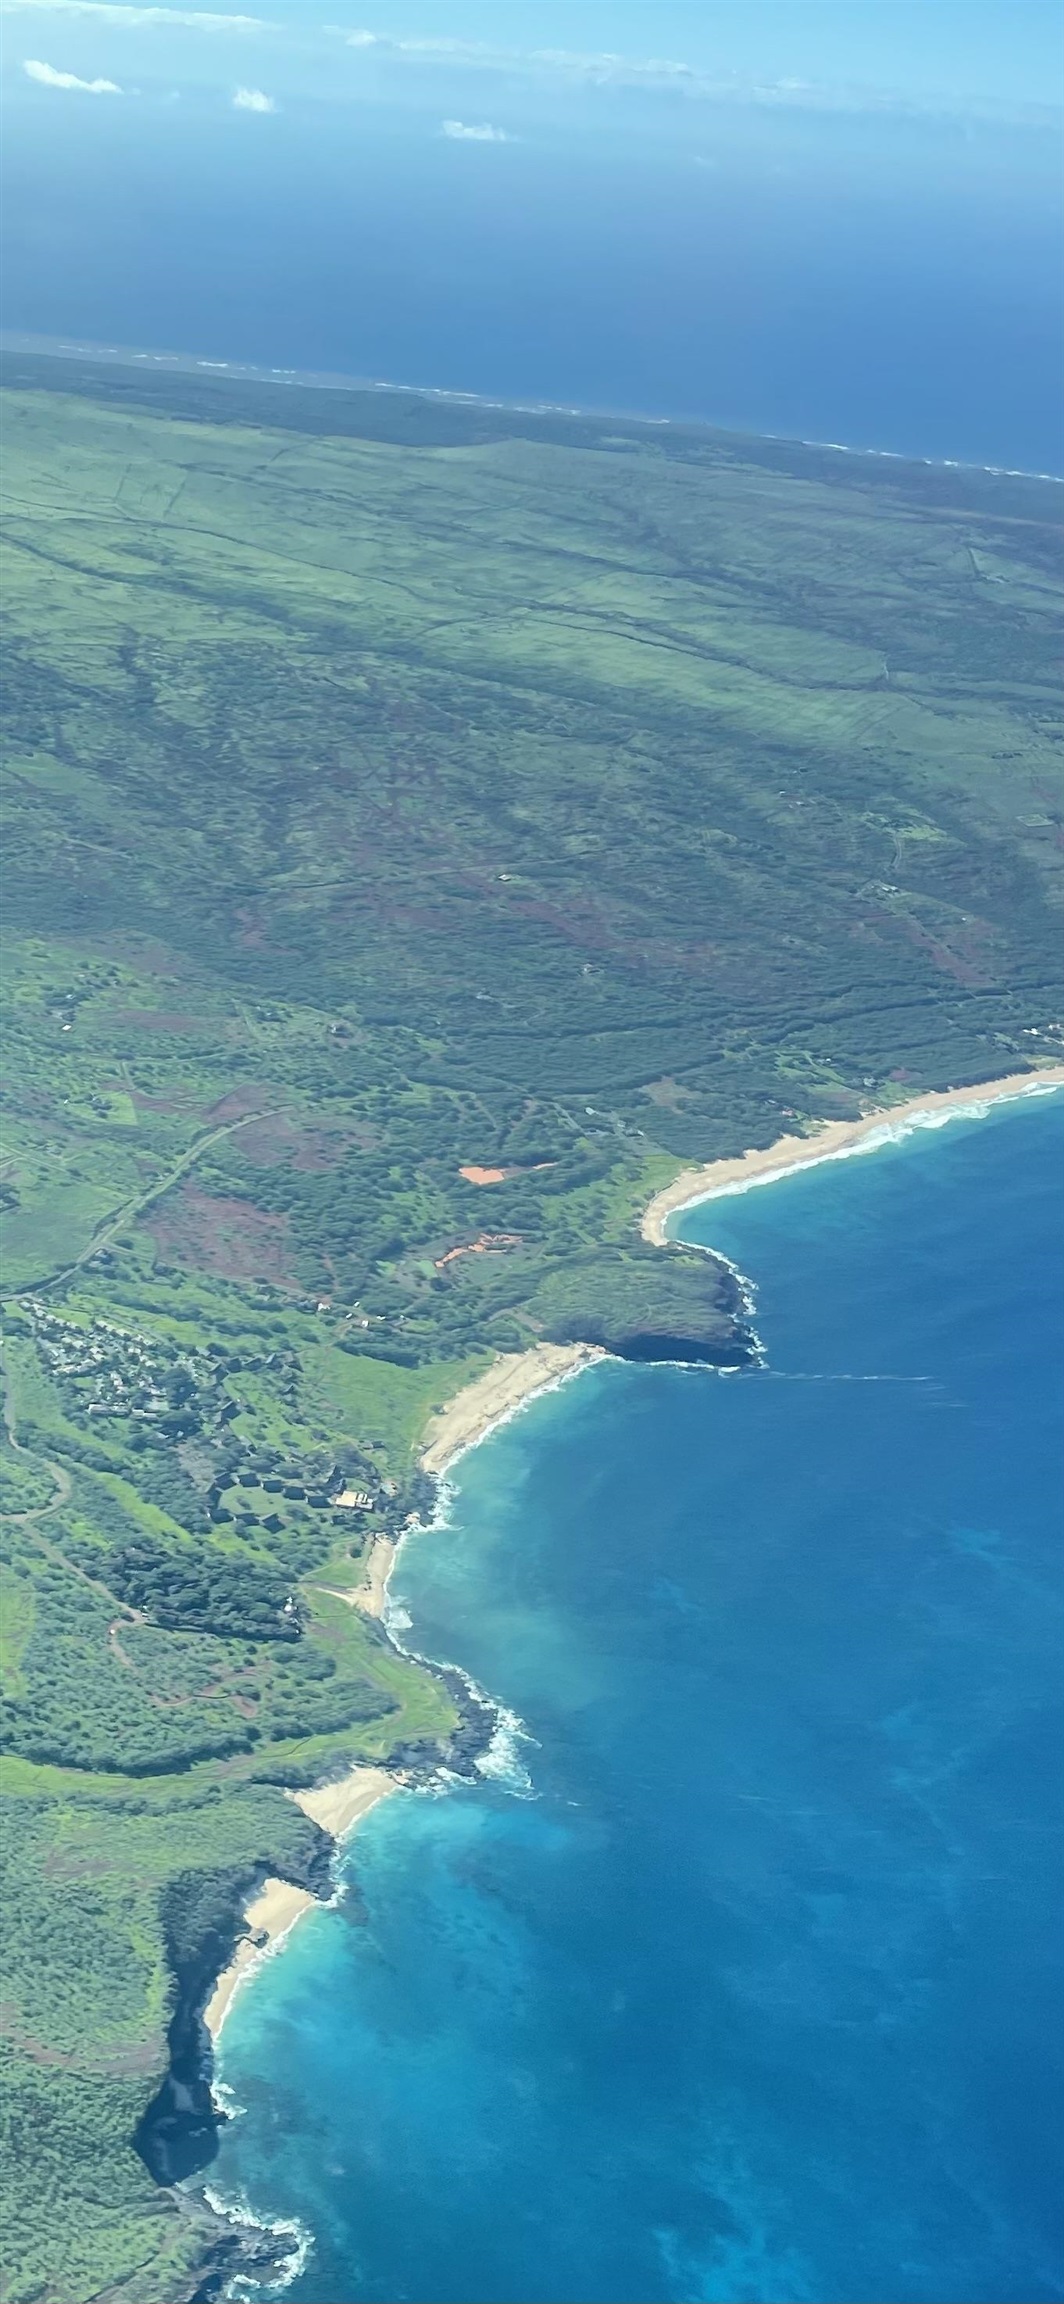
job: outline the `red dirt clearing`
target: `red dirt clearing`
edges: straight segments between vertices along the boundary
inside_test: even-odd
[[[287,1217],[261,1210],[241,1198],[211,1195],[187,1185],[178,1193],[172,1194],[146,1222],[162,1259],[236,1280],[264,1279],[280,1285],[297,1285],[296,1276],[290,1264]]]

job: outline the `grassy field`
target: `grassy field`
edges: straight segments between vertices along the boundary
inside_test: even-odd
[[[922,1090],[1005,1074],[1061,1052],[1057,489],[1032,481],[925,469],[689,431],[453,408],[405,397],[224,384],[11,355],[4,362],[6,688],[4,942],[7,1059],[0,1190],[6,1229],[0,1664],[5,1785],[8,2304],[166,2303],[191,2295],[204,2232],[149,2175],[132,2140],[166,2070],[177,1978],[199,1973],[262,1869],[312,1879],[323,1843],[283,1791],[349,1761],[436,1754],[456,1723],[449,1695],[325,1586],[351,1584],[368,1541],[429,1501],[415,1457],[426,1416],[499,1351],[553,1337],[730,1336],[724,1283],[694,1254],[640,1250],[638,1210],[676,1168]]]

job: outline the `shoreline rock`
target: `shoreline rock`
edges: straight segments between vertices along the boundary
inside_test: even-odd
[[[308,1863],[281,1870],[267,1859],[255,1867],[187,1874],[171,1886],[172,1909],[164,1914],[168,1959],[175,1982],[175,2000],[167,2032],[168,2066],[162,2082],[134,2132],[133,2145],[156,2183],[170,2194],[181,2215],[193,2218],[202,2229],[204,2248],[186,2304],[214,2304],[238,2272],[262,2281],[280,2270],[291,2242],[262,2228],[231,2220],[205,2198],[174,2189],[209,2169],[219,2150],[219,2135],[228,2118],[213,2098],[215,2049],[204,2015],[218,1981],[247,1937],[246,1909],[268,1877],[282,1877],[323,1904],[333,1895],[337,1839],[315,1823],[316,1845]],[[460,1718],[444,1749],[416,1744],[397,1746],[385,1763],[412,1783],[428,1780],[443,1765],[468,1782],[475,1778],[477,1757],[488,1749],[497,1722],[496,1707],[475,1694],[458,1668],[427,1662],[425,1668],[445,1685]]]

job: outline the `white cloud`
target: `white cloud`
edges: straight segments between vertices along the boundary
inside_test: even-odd
[[[471,141],[482,143],[503,143],[511,140],[505,131],[488,124],[465,124],[456,120],[447,120],[442,123],[441,133],[444,137],[454,140]]]
[[[258,30],[264,28],[262,20],[247,15],[214,13],[149,5],[122,5],[119,0],[0,0],[0,14],[42,13],[57,14],[90,19],[113,27],[138,28],[149,25],[173,26],[210,31]]]
[[[790,75],[768,83],[662,56],[629,56],[613,51],[590,52],[555,48],[525,49],[489,41],[417,35],[405,36],[328,26],[322,29],[397,67],[423,68],[463,66],[487,76],[585,88],[656,93],[713,103],[857,115],[871,112],[927,116],[972,111],[982,117],[1000,116],[1050,125],[1057,116],[1050,106],[995,104],[989,98],[970,108],[963,97],[903,95],[885,88],[810,82]]]
[[[678,82],[697,81],[702,77],[688,65],[664,59],[630,59],[612,52],[589,53],[559,49],[524,50],[494,43],[433,36],[402,37],[359,30],[344,34],[348,46],[364,49],[374,47],[384,54],[417,63],[463,64],[495,72],[537,73],[599,83],[673,85]]]
[[[261,114],[275,113],[278,108],[274,99],[260,90],[241,86],[235,90],[232,100],[235,109]]]
[[[39,84],[53,88],[89,93],[95,95],[124,93],[119,85],[111,80],[100,77],[90,81],[69,72],[63,72],[42,61],[30,59],[24,61],[23,68],[26,75]]]

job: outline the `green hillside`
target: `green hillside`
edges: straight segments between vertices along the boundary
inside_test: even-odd
[[[201,1999],[252,1882],[266,1870],[321,1886],[328,1845],[283,1792],[360,1758],[430,1765],[458,1724],[452,1695],[344,1601],[369,1541],[430,1501],[416,1446],[428,1414],[501,1351],[551,1336],[728,1356],[737,1342],[731,1281],[697,1252],[640,1246],[638,1211],[680,1165],[769,1143],[783,1131],[1060,1056],[1059,488],[683,430],[459,408],[412,397],[222,383],[11,354],[4,359],[5,850],[4,1409],[0,1650],[7,1819],[4,2017],[8,2304],[175,2304],[194,2293],[206,2227],[150,2175],[133,2142],[168,2068],[168,2023]]]

